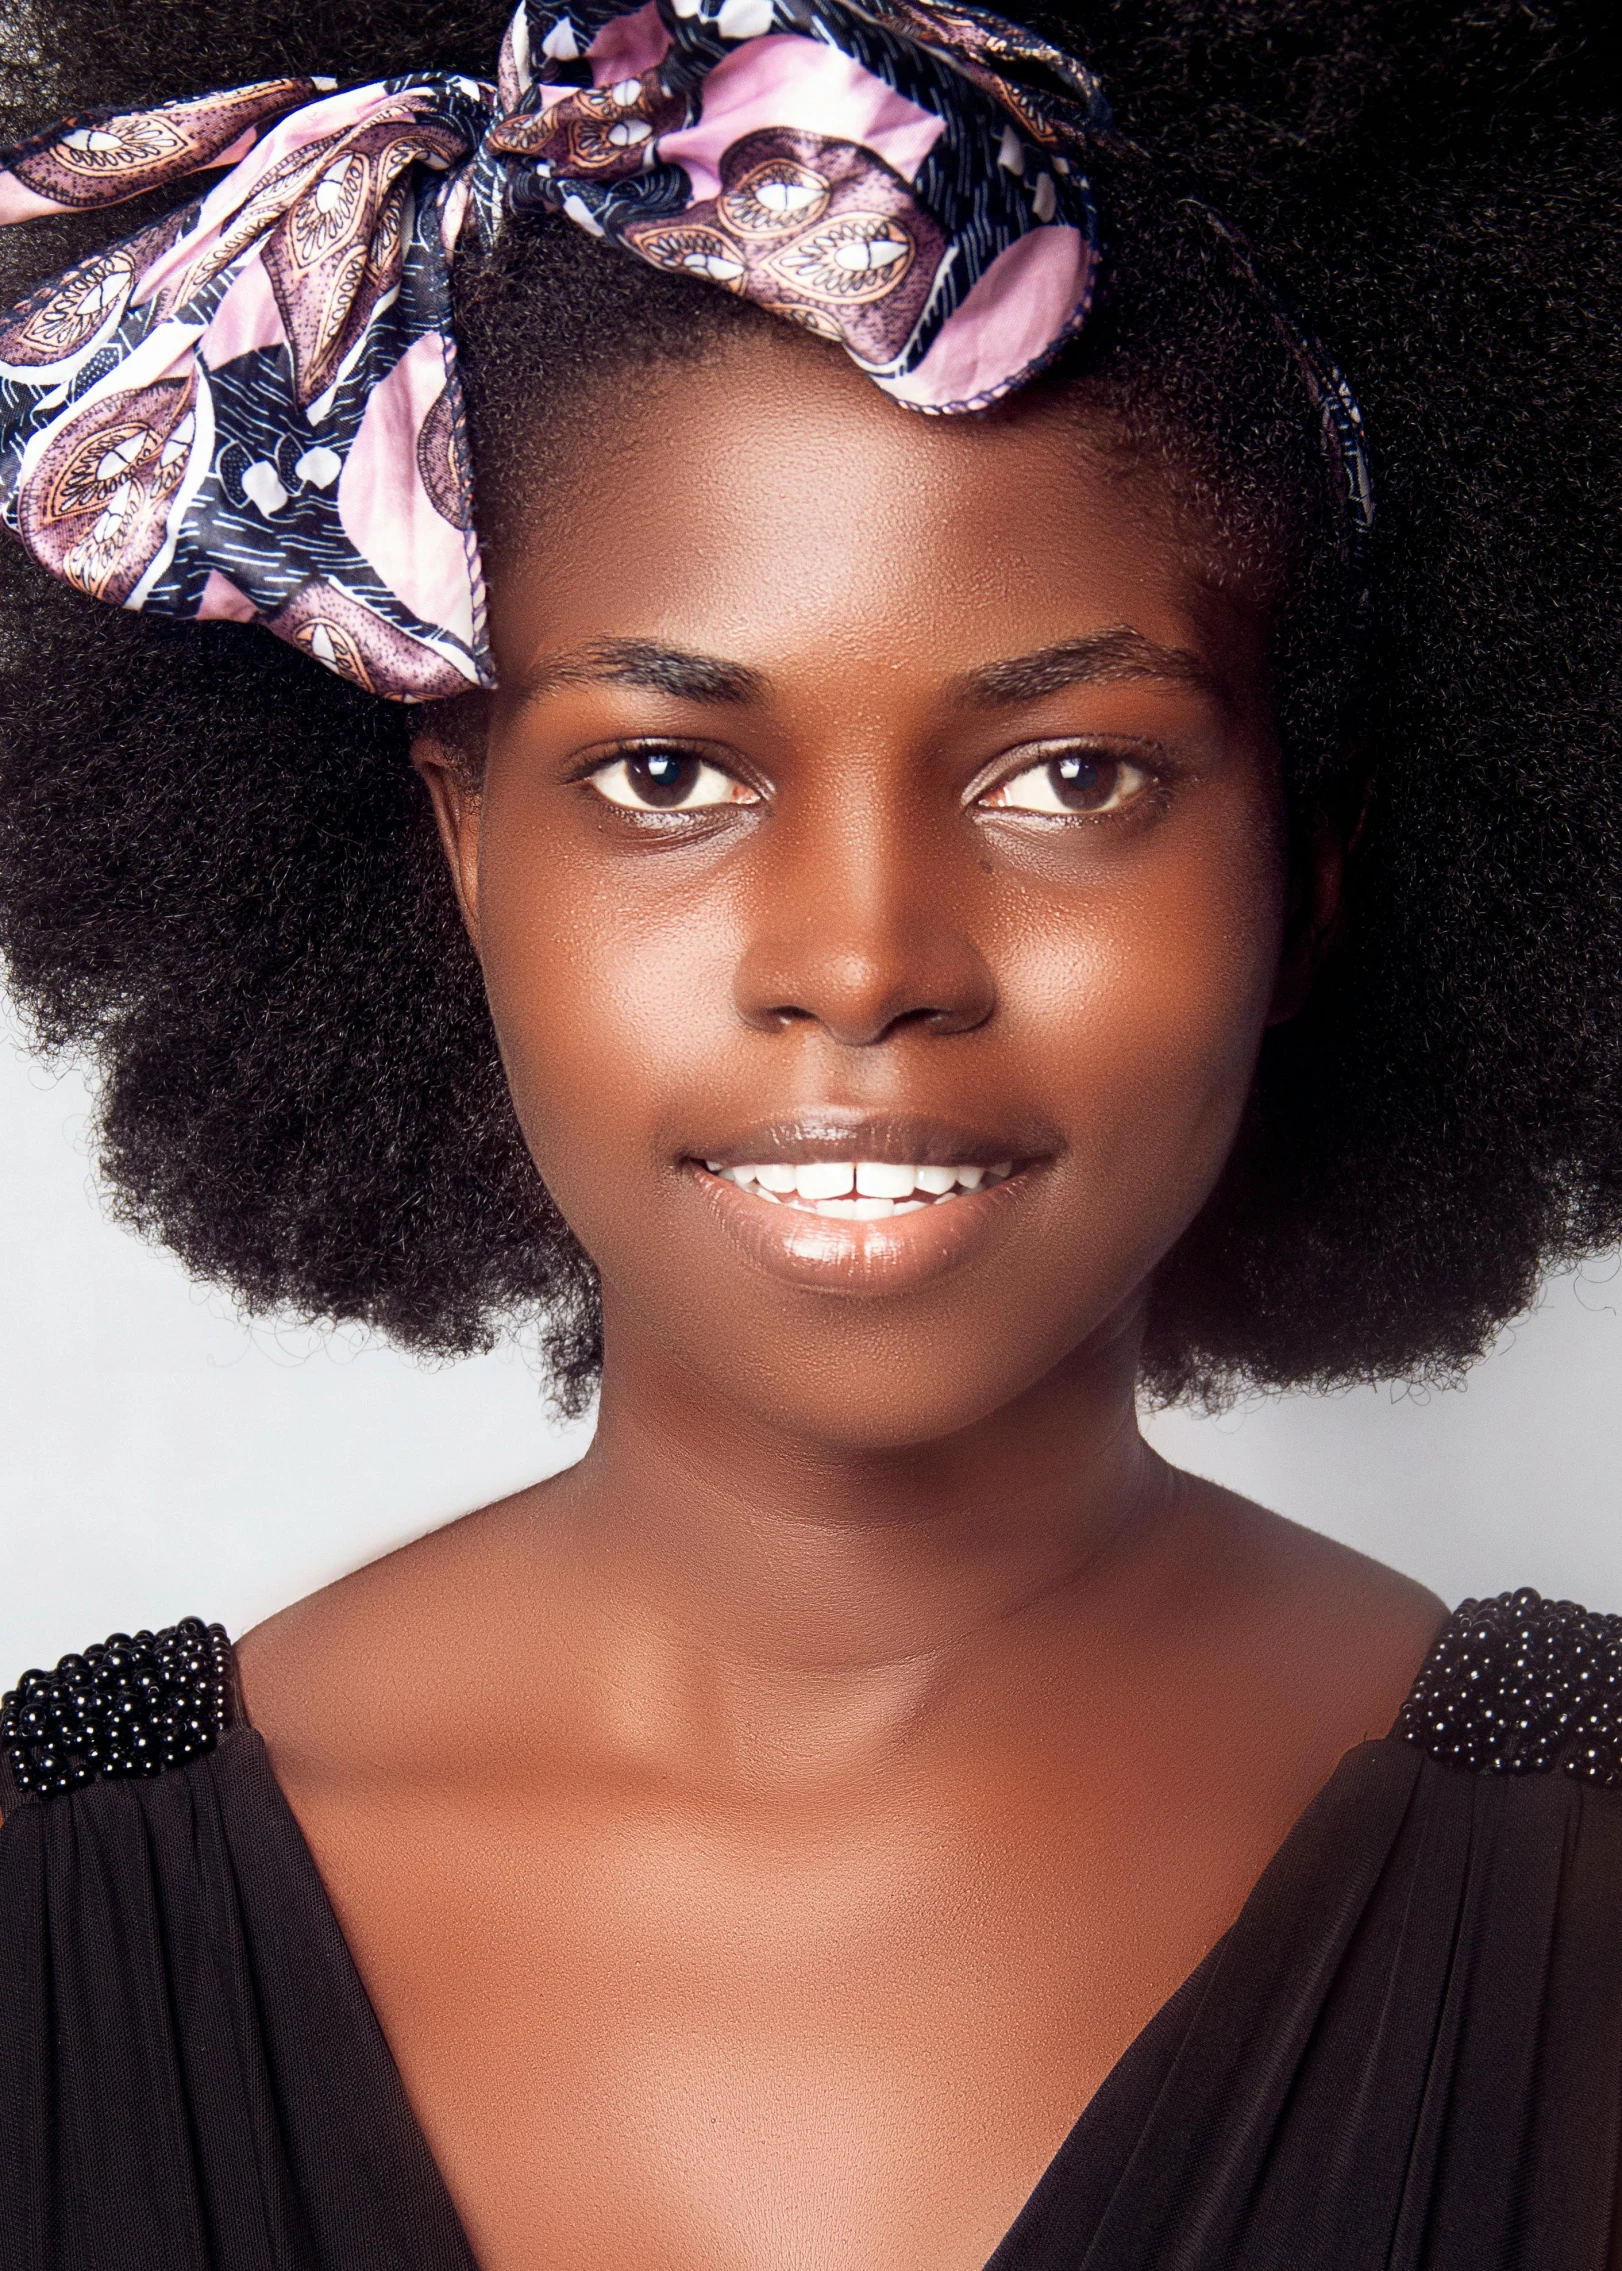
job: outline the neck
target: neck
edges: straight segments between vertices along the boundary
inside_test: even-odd
[[[1136,1318],[1086,1345],[1011,1404],[940,1440],[877,1447],[808,1439],[726,1399],[670,1359],[610,1307],[599,1431],[568,1492],[585,1596],[606,1605],[620,1663],[615,1686],[662,1690],[656,1659],[702,1719],[748,1720],[758,1740],[762,1715],[792,1721],[791,1749],[804,1750],[809,1716],[863,1740],[915,1716],[927,1696],[970,1651],[985,1649],[1043,1603],[1115,1569],[1168,1499],[1168,1472],[1141,1441],[1135,1414]]]

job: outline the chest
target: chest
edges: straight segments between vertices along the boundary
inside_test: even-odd
[[[697,1807],[572,1787],[386,1804],[304,1802],[302,1822],[419,2117],[485,2271],[581,2263],[725,2271],[980,2271],[1078,2113],[1131,2040],[1222,1934],[1282,1830],[1193,1801],[1139,1818],[1125,1783],[1102,1780],[1073,1808],[1004,1791],[895,1790],[785,1807]]]

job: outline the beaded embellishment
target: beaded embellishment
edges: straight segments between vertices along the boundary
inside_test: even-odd
[[[1440,1759],[1479,1772],[1522,1774],[1559,1772],[1609,1788],[1622,1783],[1622,1616],[1594,1613],[1571,1601],[1549,1601],[1529,1588],[1462,1603],[1436,1641],[1392,1731]]]
[[[95,1780],[153,1775],[211,1752],[237,1716],[234,1660],[225,1629],[192,1617],[159,1632],[115,1633],[106,1643],[63,1657],[53,1671],[30,1669],[0,1702],[0,1785],[8,1776],[22,1799],[42,1799],[81,1788]]]

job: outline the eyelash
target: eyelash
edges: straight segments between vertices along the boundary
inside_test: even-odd
[[[705,754],[674,743],[651,743],[632,746],[593,766],[581,778],[602,801],[638,821],[663,824],[690,822],[697,815],[760,802],[760,794]],[[699,788],[706,774],[727,793],[706,794],[698,804],[661,806],[650,802],[634,803],[612,791],[606,784],[618,774],[620,786],[641,794],[629,778],[630,768],[639,764],[650,767],[664,759],[698,767],[698,777],[688,787]]]
[[[1002,775],[970,800],[971,806],[1003,816],[1014,814],[1048,823],[1097,825],[1131,808],[1162,785],[1160,774],[1141,757],[1089,748],[1071,741],[1031,745],[1027,762]],[[726,809],[759,805],[762,794],[713,759],[677,743],[646,743],[626,748],[578,776],[601,800],[635,821],[669,829]],[[669,759],[698,769],[682,794],[705,788],[699,802],[664,805],[629,799],[646,794],[629,778],[632,766],[650,766]],[[1096,805],[1064,806],[1065,786],[1084,788],[1081,773],[1105,767],[1136,779],[1123,796],[1118,792]],[[1037,774],[1047,777],[1031,794],[1050,797],[1052,802],[1018,804],[993,801]],[[618,776],[616,786],[630,794],[616,794],[606,784]],[[1055,777],[1068,771],[1070,783]]]

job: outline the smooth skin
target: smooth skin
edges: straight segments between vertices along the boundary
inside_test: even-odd
[[[1161,488],[1062,403],[1033,396],[990,421],[921,420],[788,330],[625,383],[545,489],[529,548],[497,566],[491,623],[500,678],[481,778],[424,723],[418,751],[537,1169],[602,1273],[607,1351],[600,1428],[579,1467],[440,1532],[270,1621],[242,1644],[245,1689],[484,2271],[979,2271],[1074,2119],[1142,2027],[1209,1950],[1346,1749],[1387,1729],[1445,1612],[1409,1581],[1161,1463],[1139,1438],[1133,1392],[1147,1279],[1207,1197],[1233,1142],[1265,1026],[1299,1008],[1336,904],[1336,846],[1290,872],[1263,662],[1266,600],[1215,572]],[[701,1165],[757,1157],[775,1129],[790,1156],[1014,1158],[1019,1171],[948,1234],[931,1214],[867,1231],[775,1217]],[[629,809],[625,768],[663,750],[703,786],[689,810]],[[1056,752],[1094,768],[1096,810],[1034,810]]]

